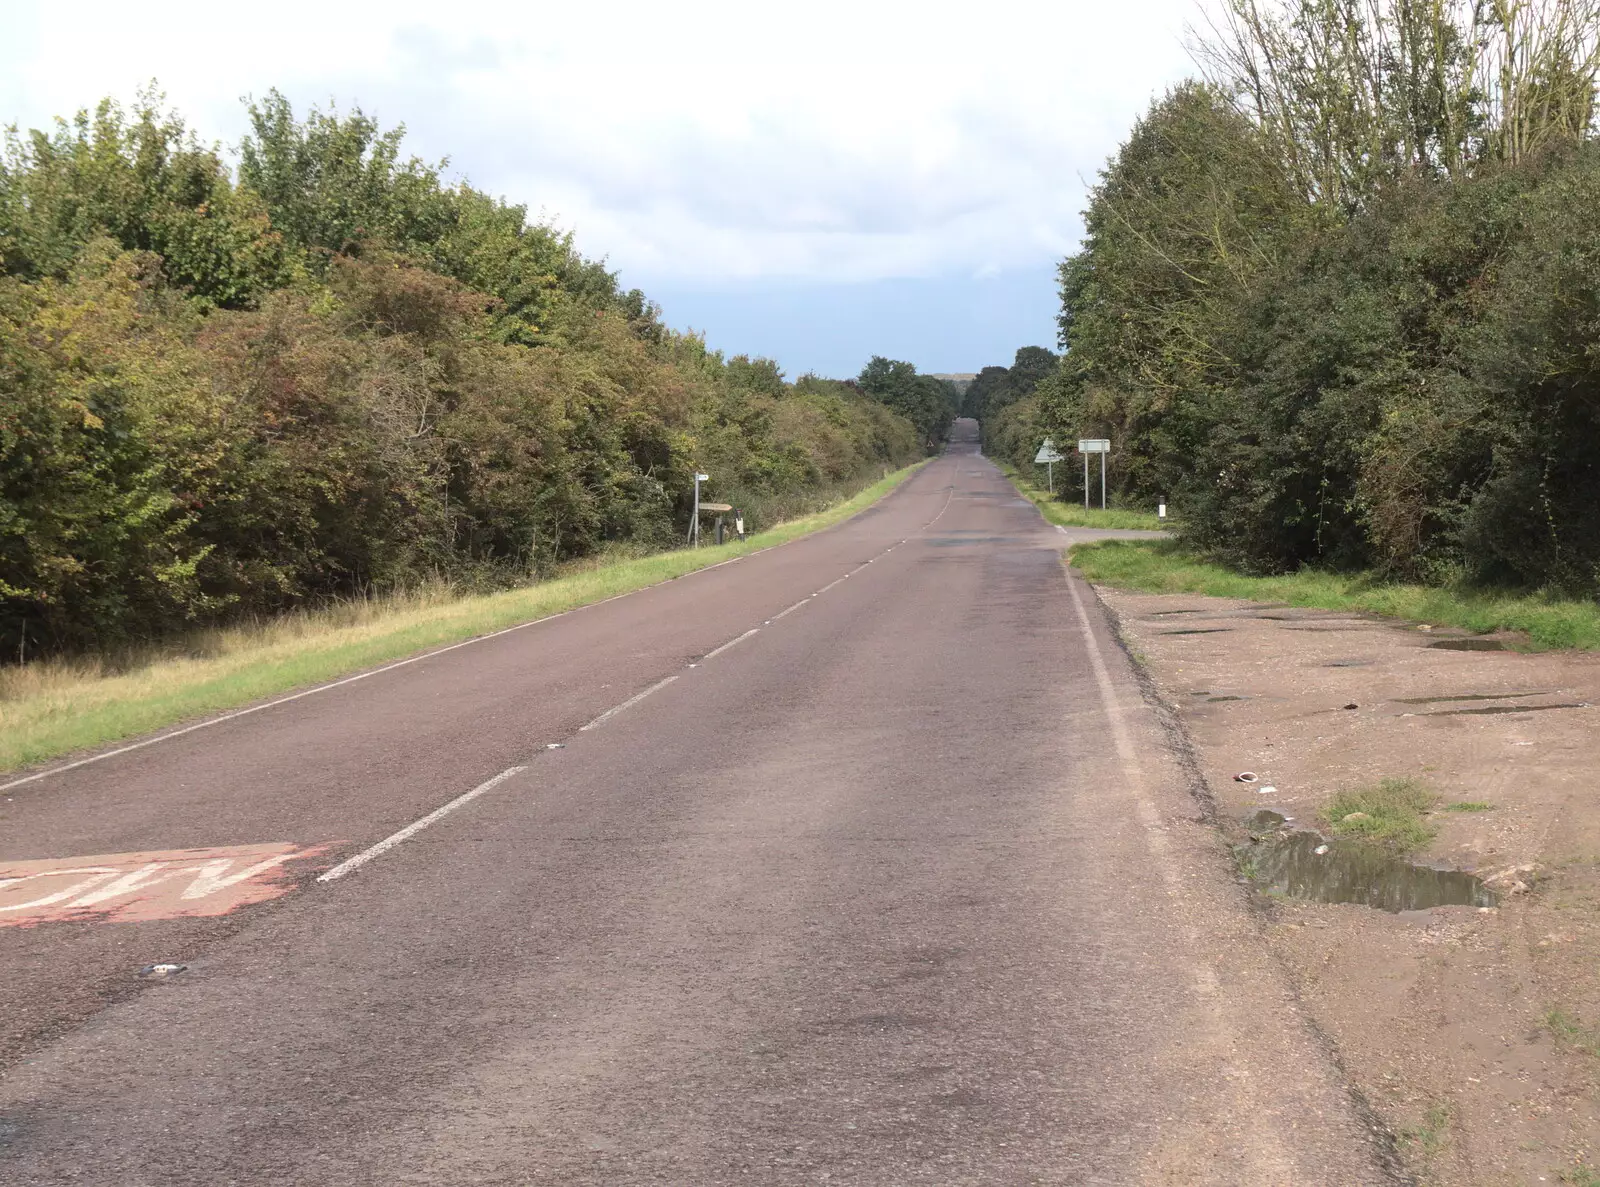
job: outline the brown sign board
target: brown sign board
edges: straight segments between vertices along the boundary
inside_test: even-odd
[[[699,504],[699,511],[704,512],[724,513],[730,512],[734,509],[732,505],[721,503],[711,503],[703,502]]]

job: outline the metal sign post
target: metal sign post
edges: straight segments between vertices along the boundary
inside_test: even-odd
[[[694,507],[689,530],[688,541],[692,547],[698,547],[699,535],[700,491],[700,483],[709,480],[709,475],[696,471],[694,478]]]
[[[1101,479],[1101,509],[1106,510],[1106,476],[1107,456],[1110,451],[1111,443],[1109,439],[1079,439],[1078,450],[1083,455],[1084,465],[1084,491],[1085,509],[1089,510],[1089,471],[1088,454],[1097,453],[1101,455],[1100,475]]]
[[[1053,462],[1064,460],[1064,456],[1057,450],[1051,439],[1047,437],[1041,445],[1034,460],[1035,464],[1047,464],[1047,480],[1049,492],[1053,495]]]

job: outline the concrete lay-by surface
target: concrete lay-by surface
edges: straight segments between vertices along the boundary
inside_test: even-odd
[[[1426,822],[1436,835],[1412,860],[1476,874],[1498,905],[1455,905],[1400,912],[1279,897],[1264,904],[1270,946],[1289,969],[1306,1008],[1335,1045],[1352,1080],[1400,1140],[1398,1149],[1421,1181],[1465,1185],[1600,1182],[1600,913],[1600,801],[1593,788],[1600,757],[1600,655],[1568,652],[1526,653],[1429,624],[1188,595],[1149,595],[1102,589],[1126,639],[1180,719],[1222,817],[1236,826],[1265,807],[1312,827],[1335,794],[1392,779],[1411,779],[1436,798]]]
[[[1062,539],[977,451],[973,423],[960,421],[950,450],[874,508],[835,529],[725,567],[5,792],[0,865],[104,857],[89,888],[41,880],[22,902],[161,882],[172,902],[195,902],[234,875],[195,872],[229,847],[293,857],[231,886],[267,879],[224,913],[141,917],[95,909],[0,928],[6,1071],[0,1087],[0,1181],[19,1184],[1064,1183],[1364,1184],[1394,1179],[1393,1150],[1297,1002],[1216,831],[1204,817],[1162,715],[1146,700],[1094,594],[1062,569]]]

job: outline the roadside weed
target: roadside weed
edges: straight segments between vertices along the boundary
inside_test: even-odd
[[[1400,1129],[1399,1136],[1408,1143],[1425,1159],[1435,1156],[1445,1145],[1453,1118],[1453,1108],[1449,1102],[1435,1101],[1429,1106],[1420,1122],[1416,1126]]]
[[[1600,1058],[1600,1026],[1587,1026],[1578,1017],[1559,1007],[1554,1007],[1545,1014],[1544,1023],[1559,1047],[1584,1053],[1595,1058]]]
[[[1398,851],[1405,851],[1421,847],[1433,838],[1434,830],[1423,817],[1438,798],[1418,781],[1411,779],[1385,779],[1375,786],[1336,794],[1322,810],[1322,818],[1336,836],[1365,840],[1386,845]]]
[[[1492,810],[1493,806],[1485,802],[1475,801],[1461,801],[1445,805],[1439,810],[1448,812],[1461,813],[1472,813],[1488,811]]]

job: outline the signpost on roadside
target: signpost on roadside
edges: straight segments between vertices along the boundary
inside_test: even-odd
[[[1098,453],[1101,457],[1100,471],[1101,485],[1101,509],[1106,510],[1106,466],[1111,444],[1109,439],[1079,439],[1078,450],[1083,455],[1084,465],[1084,503],[1086,511],[1090,508],[1089,495],[1089,454]]]
[[[700,485],[703,481],[708,481],[710,476],[697,470],[694,476],[694,506],[688,536],[688,541],[692,547],[698,547],[699,537]]]
[[[1047,464],[1047,477],[1048,489],[1053,495],[1053,463],[1065,460],[1063,455],[1056,449],[1051,439],[1047,437],[1041,445],[1034,460],[1035,464]]]

